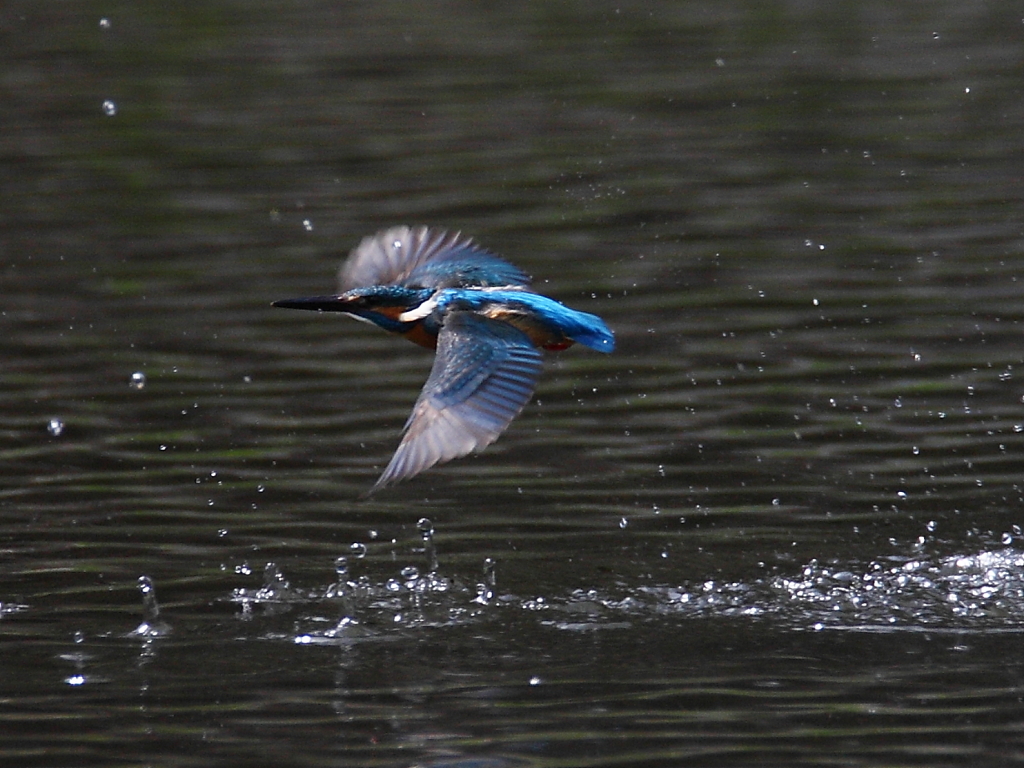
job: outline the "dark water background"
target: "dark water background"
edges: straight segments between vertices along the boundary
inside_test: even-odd
[[[1024,257],[1024,16],[1018,3],[742,3],[68,2],[11,1],[0,11],[0,760],[6,766],[348,766],[1003,765],[1024,762],[1024,475]],[[539,290],[609,321],[620,347],[611,357],[576,348],[549,358],[536,398],[494,447],[360,502],[389,458],[432,360],[425,351],[345,318],[270,309],[271,299],[330,292],[339,260],[364,234],[403,222],[461,229],[533,274]]]

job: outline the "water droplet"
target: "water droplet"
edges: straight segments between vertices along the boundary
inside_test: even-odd
[[[360,542],[353,542],[350,546],[350,551],[355,558],[360,559],[365,557],[367,553],[367,549],[366,545]]]
[[[474,603],[485,605],[489,604],[493,598],[493,593],[488,589],[486,585],[482,583],[478,583],[476,586],[476,596],[473,600]]]
[[[628,522],[627,518],[623,517],[619,520],[619,525],[620,529],[624,529],[628,527]]]
[[[334,566],[337,577],[339,583],[344,583],[348,575],[349,569],[347,557],[343,556],[339,556],[335,560]]]
[[[284,574],[274,562],[267,562],[264,567],[263,578],[263,586],[260,591],[267,597],[279,596],[290,590],[290,585]]]
[[[111,100],[104,100],[102,104],[102,108],[105,115],[110,116],[115,116],[117,113],[117,105]]]
[[[56,437],[60,436],[63,432],[65,428],[64,422],[58,418],[51,418],[47,425],[47,430],[51,436]]]
[[[1013,540],[1013,536],[1007,532],[1003,532],[1001,539],[1002,544],[1007,545],[1012,544]]]
[[[129,386],[138,390],[140,390],[144,388],[146,384],[146,375],[142,372],[135,372],[131,374],[129,381]]]
[[[939,40],[940,38],[940,33],[936,31],[932,33],[932,39],[935,40]]]
[[[926,529],[930,532],[934,532],[937,528],[937,522],[933,520],[926,523]]]
[[[484,559],[483,568],[484,582],[476,584],[476,596],[473,602],[483,605],[489,604],[494,598],[494,591],[496,582],[495,567],[495,562],[492,558],[488,557]]]
[[[312,231],[314,227],[310,219],[306,219],[302,221],[305,231]]]
[[[260,493],[264,493],[266,489],[264,485],[261,484],[257,486],[257,492]]]
[[[111,22],[106,18],[101,18],[99,21],[99,27],[104,30],[107,30],[111,28]]]
[[[532,686],[536,686],[542,684],[542,678],[538,676],[534,676],[530,678],[529,683]]]
[[[154,584],[148,576],[143,575],[138,578],[137,586],[142,596],[144,620],[130,634],[136,637],[152,638],[167,634],[170,630],[169,626],[160,619],[160,611],[156,596]]]
[[[912,450],[913,455],[919,455],[920,453],[920,449],[918,446],[914,446],[913,445]]]
[[[427,518],[421,518],[417,523],[417,528],[419,529],[424,546],[424,550],[427,556],[429,573],[433,573],[437,570],[438,562],[436,549],[433,540],[434,530],[432,522]]]
[[[903,500],[907,499],[908,496],[906,492],[901,490],[902,491],[898,491],[896,495],[899,499]]]

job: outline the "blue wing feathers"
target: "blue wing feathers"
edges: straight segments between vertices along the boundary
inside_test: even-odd
[[[403,226],[384,230],[362,240],[342,265],[339,274],[340,290],[344,292],[354,288],[385,285],[403,285],[428,288],[519,285],[527,286],[530,278],[515,266],[479,247],[469,238],[443,230]]]
[[[435,297],[442,312],[446,307],[461,308],[469,310],[481,310],[492,304],[510,308],[521,307],[530,317],[531,322],[545,325],[571,339],[597,351],[608,353],[614,350],[614,335],[601,318],[592,314],[572,309],[551,298],[525,291],[477,290],[448,289],[441,292]]]
[[[527,286],[529,282],[528,276],[515,266],[492,254],[478,250],[473,250],[467,253],[460,250],[426,263],[411,272],[405,280],[406,284],[440,288],[447,287],[495,287],[513,285]]]
[[[373,490],[414,475],[434,465],[486,447],[498,437],[532,397],[541,369],[541,354],[524,333],[507,324],[466,312],[453,311],[448,315],[439,335],[434,366],[414,407],[403,438],[393,458]]]

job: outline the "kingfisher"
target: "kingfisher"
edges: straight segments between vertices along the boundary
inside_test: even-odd
[[[606,354],[614,351],[614,335],[600,317],[573,309],[528,289],[530,278],[516,266],[476,245],[472,239],[437,228],[400,226],[383,230],[362,240],[343,263],[339,272],[339,294],[273,301],[275,307],[344,313],[402,336],[419,345],[436,351],[433,367],[405,425],[401,442],[384,472],[366,495],[414,476],[435,465],[484,448],[495,441],[531,399],[541,371],[542,350],[561,351],[577,343]]]

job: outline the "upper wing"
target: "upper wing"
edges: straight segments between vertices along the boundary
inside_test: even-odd
[[[524,333],[510,325],[466,312],[452,312],[446,318],[439,335],[435,363],[407,423],[404,436],[390,463],[371,491],[410,477],[434,465],[486,447],[500,435],[531,398],[541,370],[541,354]]]
[[[384,230],[364,239],[351,253],[338,272],[341,292],[361,287],[396,284],[429,288],[483,286],[528,285],[529,277],[516,267],[475,245],[471,239],[444,230],[422,227],[412,228],[403,226]]]

